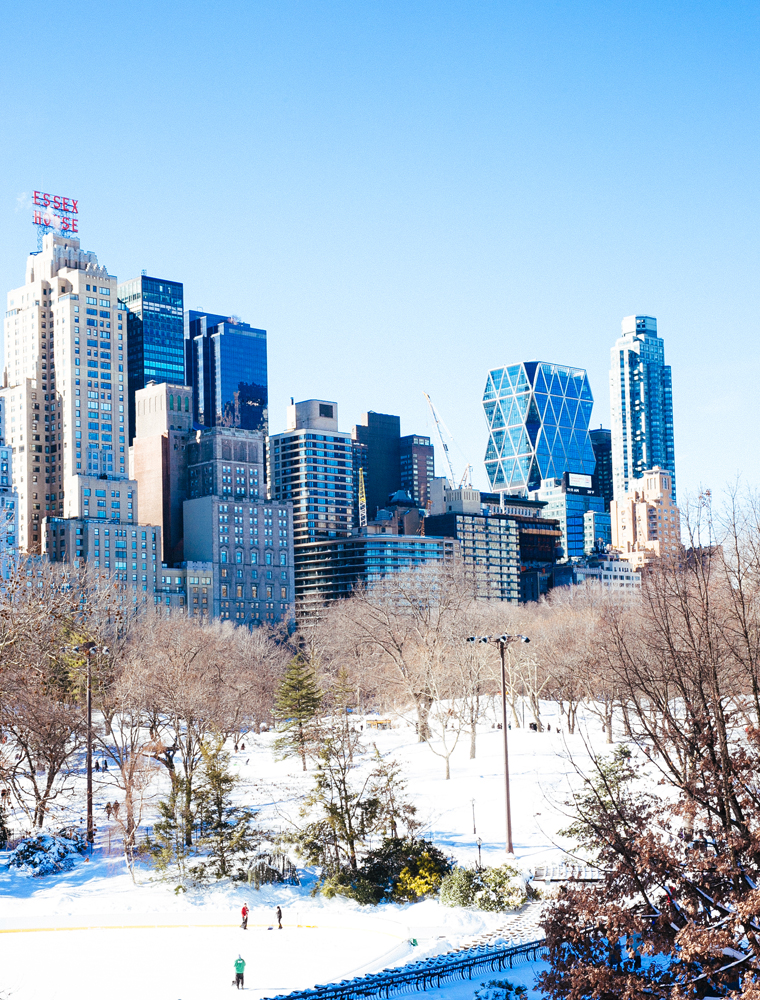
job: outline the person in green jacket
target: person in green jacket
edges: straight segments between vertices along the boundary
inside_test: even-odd
[[[246,963],[240,954],[234,963],[235,972],[236,976],[235,980],[237,989],[244,988],[244,971]]]

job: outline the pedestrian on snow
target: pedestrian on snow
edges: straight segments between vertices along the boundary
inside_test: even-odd
[[[240,954],[234,963],[235,973],[235,980],[236,988],[239,989],[244,988],[244,971],[246,963]]]
[[[276,915],[278,923],[278,929],[282,929],[282,912],[279,904],[276,909]]]
[[[248,916],[250,911],[246,902],[243,906],[241,911],[242,915],[242,919],[241,928],[247,931]]]
[[[99,772],[100,770],[100,766],[98,761],[96,759],[94,771]]]

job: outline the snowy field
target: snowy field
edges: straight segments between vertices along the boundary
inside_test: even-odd
[[[439,954],[503,923],[504,915],[444,907],[432,899],[417,904],[364,907],[344,899],[325,900],[311,897],[308,875],[301,887],[240,888],[223,885],[176,895],[170,885],[154,881],[150,869],[138,868],[134,884],[119,853],[116,832],[107,822],[104,805],[117,797],[107,775],[95,774],[97,842],[92,861],[78,861],[73,872],[37,879],[0,866],[0,998],[66,1000],[101,996],[146,1000],[210,1000],[230,993],[238,953],[246,960],[246,991],[259,999]],[[463,864],[477,861],[476,838],[481,837],[484,865],[504,861],[504,819],[501,733],[486,722],[478,733],[477,758],[469,760],[469,739],[463,737],[451,760],[451,780],[444,780],[444,763],[400,721],[392,731],[366,732],[367,741],[402,762],[410,796],[417,804],[425,835]],[[556,831],[568,822],[560,807],[576,778],[567,750],[581,763],[585,757],[583,737],[559,734],[549,704],[545,714],[553,732],[538,733],[514,729],[509,732],[514,842],[518,863],[525,869],[562,859],[562,841]],[[240,797],[260,810],[262,825],[284,830],[298,818],[299,795],[312,784],[312,773],[303,774],[297,761],[274,762],[271,747],[273,734],[262,734],[233,756],[241,778]],[[426,993],[446,995],[447,1000],[471,997],[480,979]],[[530,986],[538,966],[529,964],[503,974],[512,982]],[[50,830],[81,818],[65,807],[52,814]],[[247,933],[239,928],[239,909],[246,900],[252,909]],[[590,720],[584,736],[604,751],[604,742]],[[271,928],[276,905],[282,906],[284,929]],[[164,773],[157,771],[156,797],[165,793]],[[156,817],[149,809],[148,824]]]

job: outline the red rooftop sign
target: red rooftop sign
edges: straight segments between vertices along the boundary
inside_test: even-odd
[[[40,206],[33,211],[33,224],[66,232],[78,233],[78,201],[70,198],[37,191],[33,192],[33,206]]]

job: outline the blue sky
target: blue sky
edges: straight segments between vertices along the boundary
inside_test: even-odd
[[[19,208],[18,197],[37,188],[79,198],[82,245],[122,280],[146,271],[185,282],[185,306],[236,315],[269,331],[270,426],[281,430],[289,397],[337,399],[341,426],[348,430],[367,409],[401,414],[403,433],[433,431],[422,392],[429,392],[458,443],[452,452],[458,473],[469,460],[483,488],[486,436],[481,401],[486,372],[493,367],[533,358],[586,367],[595,398],[594,424],[609,426],[608,356],[625,314],[656,315],[673,373],[678,491],[718,490],[738,474],[760,486],[758,434],[758,265],[760,8],[756,3],[410,2],[232,2],[216,4],[135,3],[4,9],[0,89],[0,285],[5,292],[23,281],[24,257],[36,246],[30,208]]]

